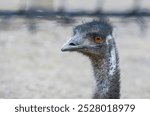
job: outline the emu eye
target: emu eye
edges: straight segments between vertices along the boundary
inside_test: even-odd
[[[96,43],[102,43],[104,41],[103,38],[102,38],[98,36],[94,37],[95,44]]]

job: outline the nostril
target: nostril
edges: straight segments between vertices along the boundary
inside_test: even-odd
[[[75,46],[77,45],[73,43],[71,43],[68,45]]]

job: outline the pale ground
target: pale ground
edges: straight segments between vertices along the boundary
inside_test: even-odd
[[[89,60],[85,57],[77,53],[62,53],[60,50],[62,46],[71,35],[72,33],[72,26],[65,27],[51,21],[40,21],[37,26],[38,28],[37,32],[32,33],[27,30],[27,24],[22,19],[18,19],[14,18],[9,27],[2,28],[4,24],[0,21],[0,76],[0,98],[91,98],[94,87],[94,80],[91,66]],[[121,80],[121,98],[150,98],[150,54],[149,55],[150,47],[150,29],[147,28],[145,33],[141,31],[137,24],[133,23],[121,23],[116,19],[110,19],[115,26],[114,35],[116,39],[117,44],[120,56]],[[84,19],[89,20],[90,19],[82,18],[78,21],[79,25]],[[150,27],[149,23],[146,24]]]

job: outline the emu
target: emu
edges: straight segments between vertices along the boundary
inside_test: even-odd
[[[109,21],[105,19],[101,20],[95,20],[91,22],[89,22],[76,26],[73,30],[73,35],[70,40],[67,41],[64,45],[61,50],[64,51],[76,51],[83,54],[88,57],[91,61],[92,66],[96,83],[96,87],[95,92],[93,96],[93,99],[119,99],[120,97],[120,75],[119,62],[119,58],[115,40],[112,34],[113,30],[113,27]]]

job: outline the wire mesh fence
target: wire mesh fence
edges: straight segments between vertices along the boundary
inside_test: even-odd
[[[111,2],[115,2],[117,4],[121,4],[121,2],[117,1],[109,0],[93,0],[92,4],[90,9],[90,6],[86,5],[86,2],[90,2],[92,1],[85,1],[84,0],[83,5],[72,8],[67,8],[70,7],[79,2],[77,1],[73,1],[72,3],[67,0],[62,1],[60,0],[55,1],[53,0],[28,0],[24,1],[20,0],[16,1],[17,7],[15,10],[10,9],[8,4],[8,8],[4,10],[5,9],[0,9],[0,17],[2,22],[7,22],[11,21],[12,18],[18,18],[44,20],[55,21],[59,23],[66,24],[74,23],[76,18],[81,17],[101,18],[104,17],[114,17],[122,19],[126,19],[133,18],[136,23],[142,28],[142,26],[148,21],[144,19],[150,17],[150,11],[149,7],[145,6],[150,2],[147,0],[143,3],[143,1],[141,0],[132,0],[132,2],[127,1],[122,4],[121,6],[125,3],[129,5],[127,6],[131,6],[124,9],[122,8],[124,7],[117,7],[119,8],[115,10],[115,8],[110,9],[107,7],[107,3],[111,5]],[[27,24],[31,27],[37,23],[35,20],[32,20],[33,23]],[[13,0],[10,4],[14,2]],[[2,20],[7,20],[5,21]],[[29,25],[31,24],[32,26]]]

